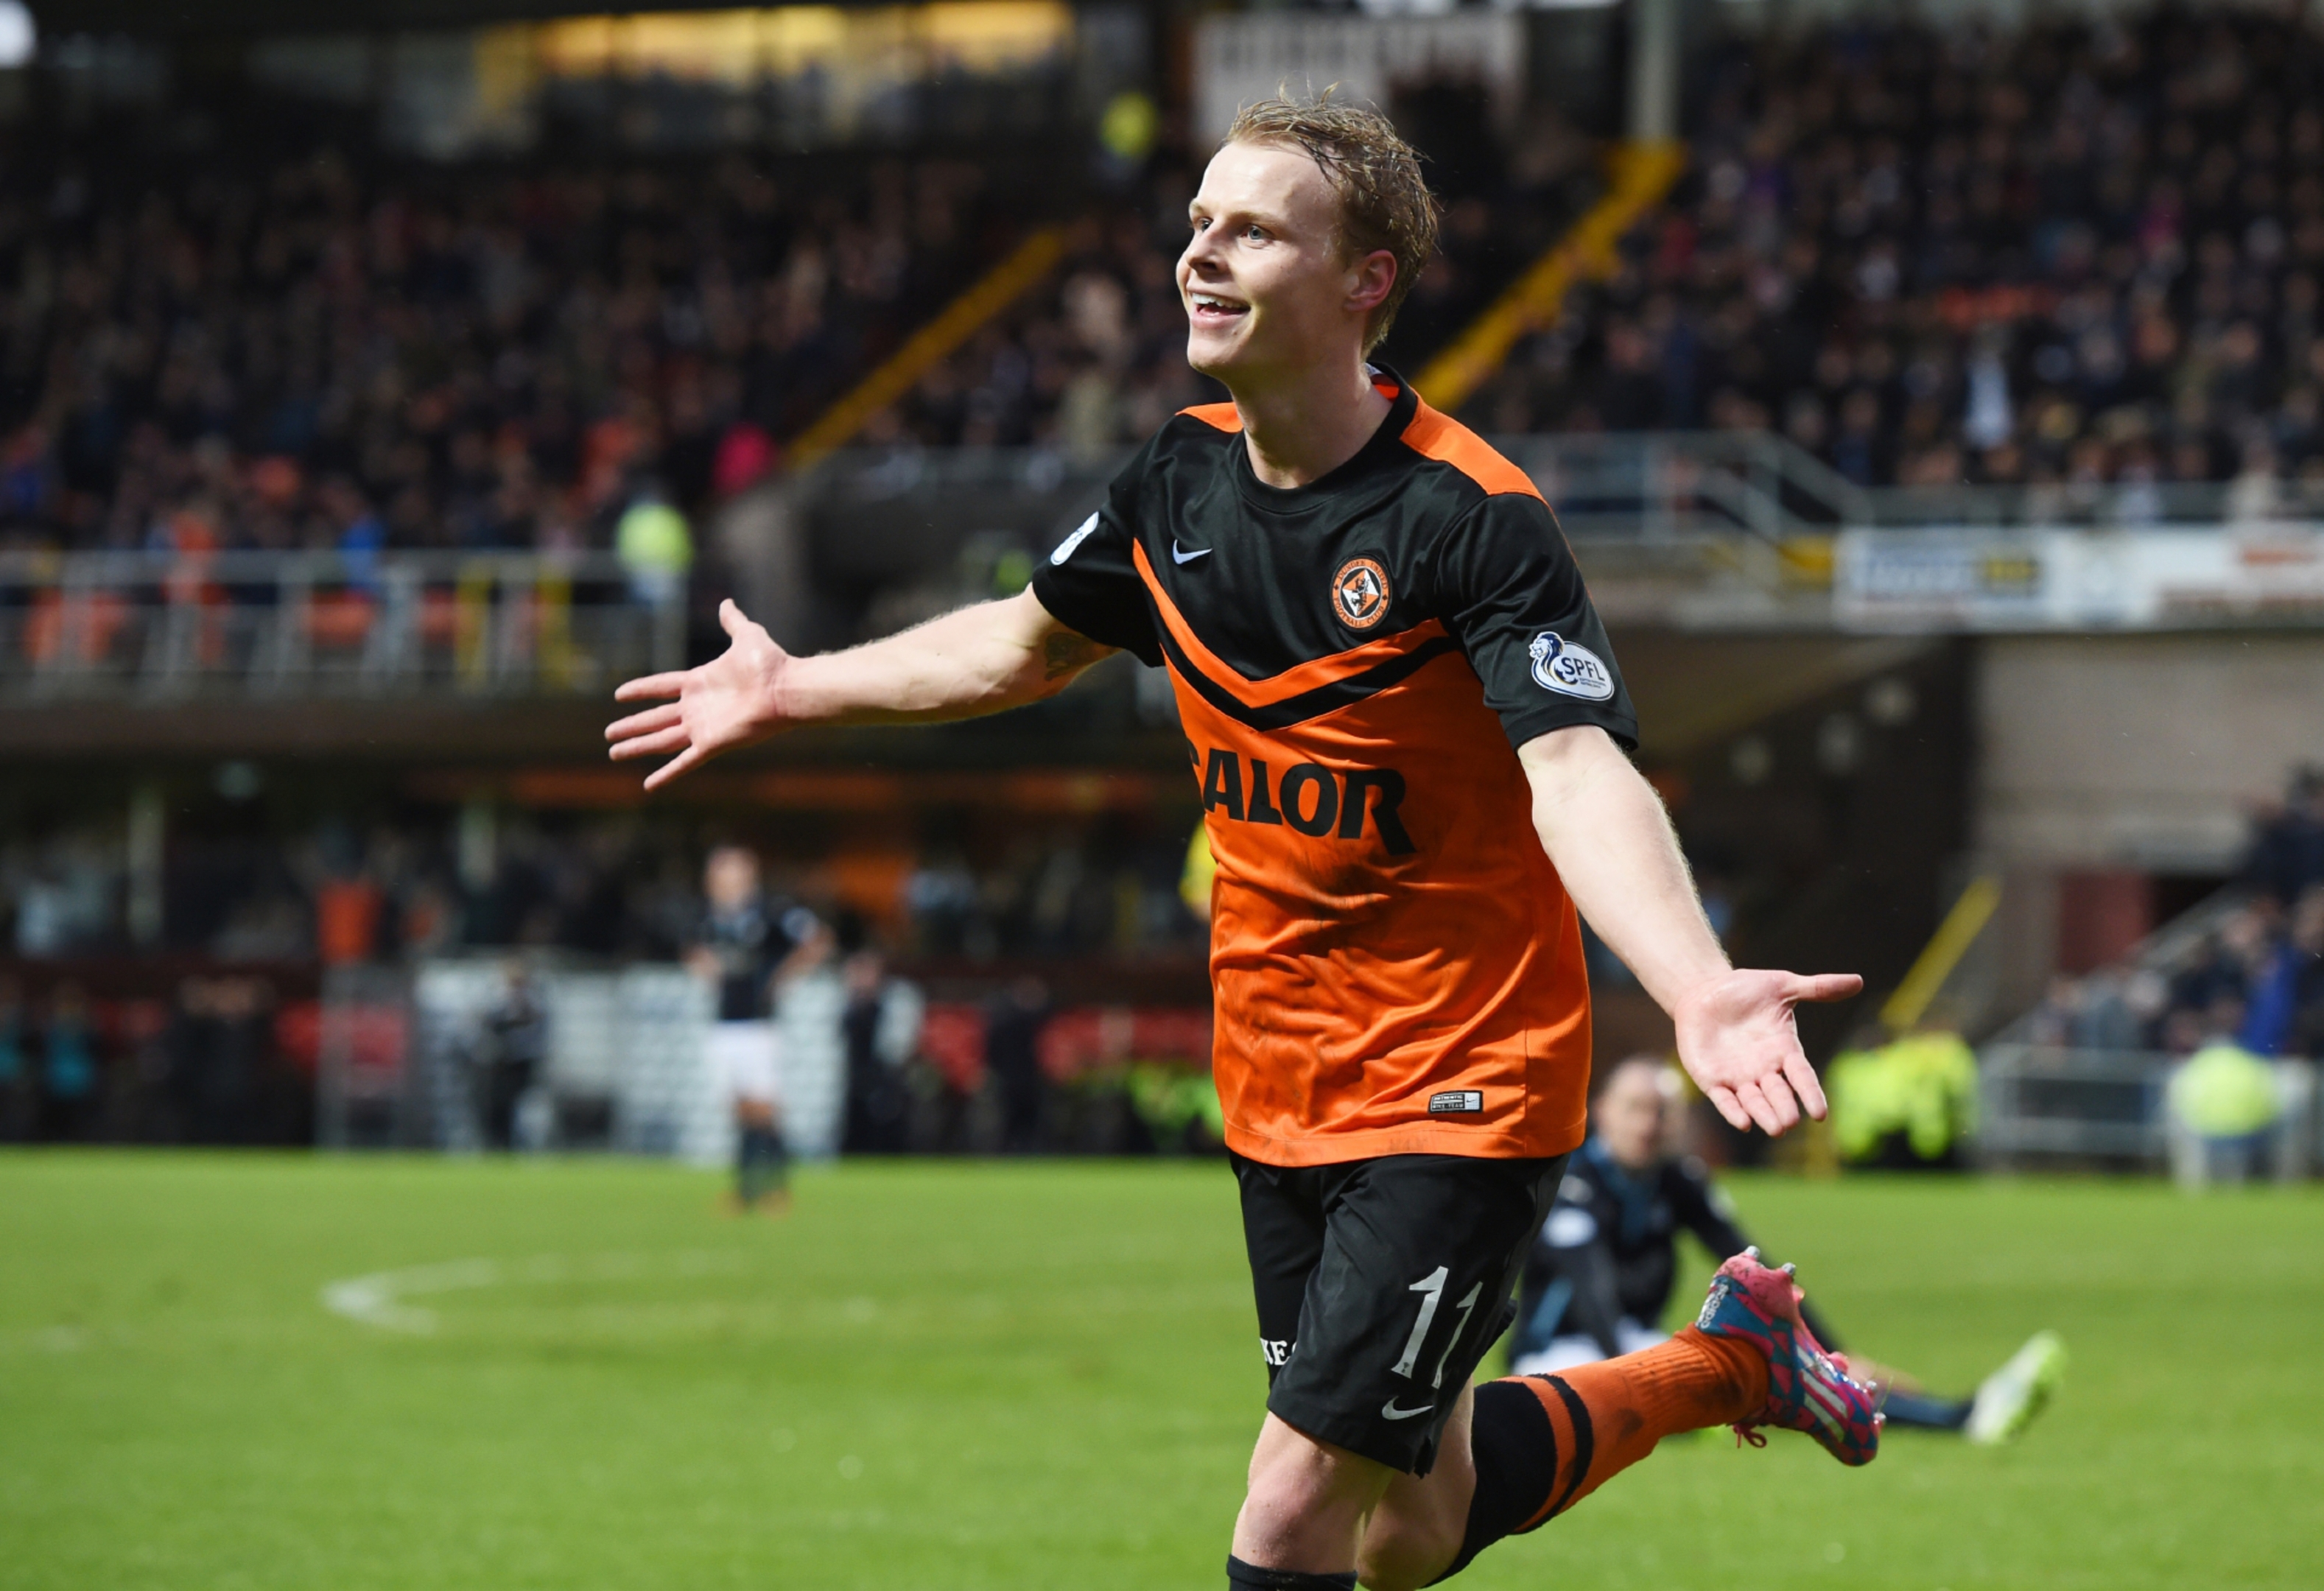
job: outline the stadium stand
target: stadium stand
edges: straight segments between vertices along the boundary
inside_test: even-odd
[[[217,134],[189,150],[141,118],[102,119],[9,166],[0,179],[0,276],[16,286],[0,359],[0,548],[340,549],[611,547],[622,511],[649,493],[696,513],[772,468],[786,437],[947,299],[1023,222],[1022,198],[1046,185],[1037,152],[974,162],[949,155],[688,160],[558,155],[437,166],[384,155],[363,132],[263,95],[248,106],[207,105]]]
[[[1047,287],[922,379],[905,402],[874,417],[862,439],[874,446],[1056,446],[1103,457],[1212,391],[1184,366],[1172,266],[1197,170],[1179,149],[1100,175],[1039,149],[754,160],[594,156],[584,151],[429,165],[384,152],[366,130],[302,102],[259,93],[244,105],[204,104],[217,134],[188,150],[137,117],[95,123],[0,175],[0,275],[20,290],[0,354],[0,548],[484,549],[613,546],[621,512],[645,495],[696,515],[778,465],[783,445],[1040,219],[1073,221],[1070,255]],[[1419,284],[1391,354],[1417,360],[1451,335],[1586,204],[1596,185],[1589,142],[1544,111],[1505,153],[1460,87],[1421,86],[1409,114],[1476,155],[1449,165],[1444,254]]]
[[[17,823],[0,856],[0,1137],[225,1142],[305,1139],[332,1010],[361,1046],[387,1031],[396,1075],[416,1022],[412,980],[492,977],[505,956],[546,968],[552,983],[586,991],[678,960],[701,921],[699,852],[734,830],[725,816],[696,823],[614,815],[508,814],[481,830],[454,809],[413,807],[363,828],[332,817],[309,828],[263,814],[243,791],[227,802],[181,800],[147,934],[116,837],[103,825]],[[913,1059],[927,1100],[904,1148],[995,1146],[973,1103],[987,1087],[985,991],[1027,976],[1047,980],[1031,1039],[1041,1064],[1025,1147],[1118,1147],[1089,1091],[1170,1090],[1160,1073],[1126,1074],[1128,1062],[1184,1068],[1204,1052],[1186,1024],[1199,1019],[1201,930],[1176,895],[1185,832],[1176,814],[1160,828],[1134,813],[1065,817],[1030,835],[1000,813],[968,812],[911,841],[833,846],[827,820],[771,823],[772,887],[838,924],[844,947],[883,946],[936,998],[927,1049]],[[437,1071],[459,1071],[488,1012],[481,996],[454,1002],[461,1025]],[[454,1135],[405,1141],[459,1142],[440,1105],[426,1119]],[[670,1001],[650,978],[623,998]],[[1101,1010],[1143,1013],[1120,1031]]]
[[[152,128],[101,123],[5,174],[0,271],[20,285],[6,345],[0,546],[609,546],[622,509],[653,490],[693,514],[775,464],[781,445],[1040,216],[1074,222],[1065,265],[865,429],[873,446],[1052,446],[1102,457],[1207,391],[1176,358],[1172,261],[1196,168],[1182,146],[1102,174],[1052,154],[706,161],[565,155],[429,166],[383,157],[342,119],[264,96],[158,172]],[[1498,432],[1775,428],[1858,485],[2246,483],[2236,501],[2255,514],[2323,470],[2316,345],[2324,243],[2324,46],[2306,26],[2256,13],[2155,14],[2124,23],[2050,23],[2013,33],[1861,23],[1731,40],[1705,61],[1689,176],[1631,236],[1614,279],[1577,293],[1466,409]],[[1502,141],[1456,85],[1421,86],[1399,106],[1424,141],[1479,152],[1446,166],[1445,254],[1421,282],[1387,354],[1410,367],[1436,350],[1588,205],[1599,184],[1591,143],[1546,111]]]
[[[1860,485],[2082,485],[2238,480],[2243,511],[2262,515],[2283,494],[2323,492],[2318,271],[2324,266],[2324,116],[2315,103],[2324,47],[2308,23],[2257,10],[2163,10],[2116,19],[2043,22],[2019,31],[1850,21],[1805,32],[1733,39],[1704,66],[1692,170],[1674,200],[1633,234],[1626,267],[1530,342],[1469,412],[1493,429],[1776,428]]]
[[[562,814],[515,818],[481,845],[473,829],[464,837],[456,811],[356,825],[333,818],[298,833],[188,818],[174,841],[159,904],[159,933],[133,937],[121,852],[106,829],[60,827],[0,851],[0,925],[17,956],[52,959],[119,952],[138,943],[153,952],[210,956],[226,962],[310,961],[337,965],[466,950],[516,947],[595,955],[669,959],[682,947],[701,908],[691,860],[706,841],[685,823]],[[1102,814],[1009,842],[975,831],[934,833],[860,879],[831,868],[828,851],[805,833],[773,860],[790,892],[829,910],[868,911],[885,919],[899,950],[936,957],[1184,953],[1200,942],[1176,894],[1185,834]]]
[[[935,999],[932,1034],[982,1035],[986,997],[1021,970],[1048,979],[1081,1054],[1107,977],[1142,1011],[1199,1001],[1198,934],[1171,895],[1191,810],[1167,685],[1124,666],[1011,722],[930,739],[927,770],[861,737],[717,770],[699,812],[643,814],[586,771],[604,684],[715,644],[706,609],[729,588],[801,649],[844,644],[1021,584],[1032,561],[1084,513],[1116,458],[1174,408],[1216,395],[1183,365],[1171,270],[1202,152],[1173,106],[1133,154],[1104,148],[1082,102],[1045,136],[869,135],[800,153],[766,137],[627,142],[627,109],[586,138],[552,115],[533,143],[419,156],[374,117],[218,72],[182,74],[159,98],[94,116],[35,69],[0,114],[55,133],[0,169],[0,707],[54,761],[45,791],[10,806],[0,906],[25,1054],[77,1010],[106,1078],[194,1003],[208,1033],[268,1030],[292,1053],[333,970],[522,952],[549,961],[670,957],[696,850],[723,825],[835,865],[793,893],[866,914]],[[1973,841],[1983,642],[1930,639],[1970,621],[1840,605],[1849,547],[1896,523],[1958,527],[1987,486],[2016,493],[2001,523],[2136,522],[2160,495],[2191,532],[2310,512],[2324,488],[2316,295],[2324,263],[2324,120],[2310,105],[2324,50],[2307,24],[2241,10],[1994,27],[1850,22],[1702,35],[1690,60],[1688,174],[1463,408],[1556,501],[1651,718],[1646,751],[1745,953],[1906,966]],[[1443,253],[1419,282],[1383,357],[1413,376],[1609,194],[1606,119],[1569,124],[1535,81],[1520,115],[1492,122],[1473,82],[1394,89],[1447,198]],[[2254,874],[2283,905],[2250,906],[2133,1022],[2109,970],[2061,986],[2036,1045],[2174,1052],[2290,952],[2315,823],[2294,815],[2273,831]],[[788,471],[788,450],[974,284],[1047,235],[1062,257],[812,471]],[[1054,785],[1007,824],[960,791],[999,776]],[[982,1087],[982,1038],[943,1042],[941,1071]],[[619,89],[659,116],[687,86],[642,78]],[[1080,805],[1083,777],[1137,784],[1138,799]],[[2216,855],[2166,864],[2216,881],[2234,825]],[[1599,957],[1610,1031],[1624,972]],[[263,764],[267,798],[226,794]],[[474,846],[469,796],[498,833]]]

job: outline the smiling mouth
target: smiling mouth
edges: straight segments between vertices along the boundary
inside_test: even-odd
[[[1188,313],[1194,325],[1220,325],[1248,314],[1249,305],[1207,293],[1194,292],[1187,295]]]

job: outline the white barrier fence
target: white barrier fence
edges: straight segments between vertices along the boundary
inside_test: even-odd
[[[2155,1170],[2169,1167],[2183,1184],[2206,1182],[2202,1142],[2174,1124],[2166,1105],[2167,1084],[2177,1063],[2170,1055],[2148,1052],[2082,1050],[1999,1042],[1987,1046],[1980,1055],[1980,1117],[1977,1142],[1979,1160],[1998,1168],[2015,1168],[2061,1163],[2122,1163]],[[2323,1161],[2313,1063],[2294,1060],[2275,1063],[2280,1117],[2250,1171],[2284,1182],[2305,1178]]]
[[[496,1068],[524,1080],[502,1100],[513,1147],[535,1150],[600,1150],[716,1163],[733,1154],[734,1123],[705,1052],[715,1013],[712,989],[680,966],[646,963],[612,969],[468,959],[429,961],[409,969],[364,967],[337,970],[326,980],[318,1083],[318,1142],[326,1148],[416,1148],[478,1153],[492,1144]],[[835,1152],[844,1103],[844,1064],[835,1034],[829,1041],[784,1044],[780,1054],[786,1134],[795,1153],[815,1159]],[[827,1014],[820,1001],[800,1014],[813,1021]]]

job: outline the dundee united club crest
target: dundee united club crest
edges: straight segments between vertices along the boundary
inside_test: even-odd
[[[1612,675],[1599,657],[1590,649],[1566,641],[1553,630],[1539,633],[1529,645],[1532,676],[1540,686],[1552,692],[1587,700],[1602,701],[1611,698],[1615,688]]]
[[[1358,557],[1344,564],[1333,579],[1332,602],[1340,621],[1350,628],[1360,630],[1372,628],[1386,615],[1390,595],[1388,579],[1380,564],[1370,557]]]

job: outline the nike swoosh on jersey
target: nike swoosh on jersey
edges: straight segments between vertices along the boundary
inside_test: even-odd
[[[1416,1417],[1430,1412],[1434,1407],[1434,1402],[1413,1409],[1398,1409],[1393,1397],[1384,1404],[1381,1412],[1383,1418],[1391,1421],[1398,1421]]]
[[[1175,563],[1183,566],[1198,558],[1207,556],[1214,549],[1209,548],[1201,548],[1189,551],[1183,549],[1174,537],[1172,549]]]

